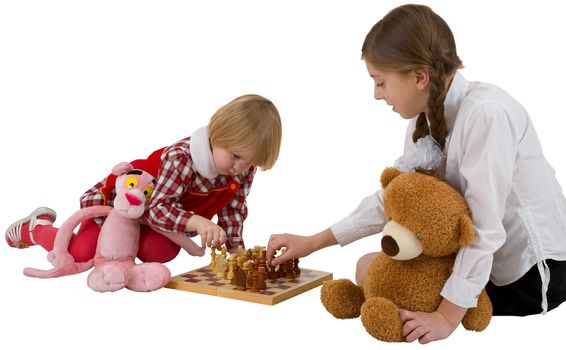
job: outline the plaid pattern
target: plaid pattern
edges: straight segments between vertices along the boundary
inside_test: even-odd
[[[243,228],[243,222],[246,218],[248,212],[246,202],[257,167],[252,167],[242,175],[234,176],[219,175],[214,179],[208,179],[199,175],[194,167],[190,153],[190,138],[186,138],[172,145],[164,150],[161,160],[161,167],[146,217],[149,224],[156,229],[164,232],[184,234],[186,223],[194,213],[186,210],[181,205],[180,200],[187,191],[200,192],[208,192],[214,189],[227,186],[230,179],[240,183],[240,188],[231,202],[217,214],[217,224],[225,230],[229,241],[227,245],[232,247],[243,244],[242,234]],[[115,195],[115,190],[111,190],[109,197],[105,199],[100,190],[104,187],[105,178],[86,192],[81,196],[81,208],[97,205],[112,205]],[[97,222],[100,226],[104,220],[97,218]],[[196,233],[188,233],[192,235]]]

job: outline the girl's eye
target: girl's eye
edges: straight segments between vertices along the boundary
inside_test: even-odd
[[[232,157],[235,159],[240,159],[240,156],[236,155],[237,154],[232,154]]]
[[[384,83],[376,83],[375,86],[378,87],[383,87],[384,85]]]

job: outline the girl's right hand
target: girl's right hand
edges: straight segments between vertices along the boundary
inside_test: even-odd
[[[187,223],[186,228],[188,232],[195,232],[201,236],[201,247],[213,247],[219,248],[226,242],[227,236],[225,231],[219,226],[215,224],[211,221],[201,216],[195,214],[191,217]]]
[[[302,236],[285,233],[287,234],[275,234],[270,237],[267,247],[267,262],[272,266],[276,266],[281,264],[288,260],[296,258],[302,258],[312,253],[311,242],[313,236]],[[282,254],[277,257],[274,257],[275,253],[283,247],[287,248]]]
[[[330,228],[311,236],[302,236],[290,234],[275,234],[270,237],[267,248],[267,256],[268,264],[275,266],[279,265],[288,260],[296,258],[301,258],[307,256],[316,251],[329,246],[335,245],[338,243]],[[283,247],[287,250],[279,256],[274,258],[275,252]]]

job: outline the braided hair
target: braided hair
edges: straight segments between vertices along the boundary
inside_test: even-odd
[[[451,76],[463,65],[457,54],[455,41],[452,33],[446,22],[428,7],[423,5],[403,5],[392,10],[381,20],[375,24],[367,35],[362,47],[362,58],[377,67],[402,73],[407,73],[417,69],[427,69],[430,78],[428,109],[427,115],[423,111],[417,118],[416,127],[412,137],[414,142],[420,138],[430,134],[438,143],[443,150],[448,132],[444,115],[444,101],[447,91],[445,83],[447,78]]]

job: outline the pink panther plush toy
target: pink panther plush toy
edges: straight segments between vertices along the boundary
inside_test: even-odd
[[[42,270],[31,268],[24,268],[24,274],[28,277],[49,278],[81,273],[94,266],[94,270],[88,276],[87,283],[90,288],[99,292],[116,291],[125,287],[135,291],[152,291],[161,288],[170,281],[171,275],[167,267],[159,263],[148,263],[136,264],[134,260],[137,253],[140,234],[140,220],[146,209],[155,184],[155,178],[145,171],[134,170],[130,163],[123,162],[113,167],[112,172],[116,177],[116,197],[114,201],[114,207],[108,206],[94,206],[81,209],[66,220],[57,232],[53,250],[48,253],[47,258],[55,267],[50,270]],[[94,258],[86,262],[77,263],[68,251],[69,242],[74,230],[81,221],[99,216],[107,216],[99,235],[96,251]]]

